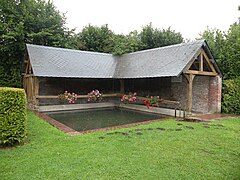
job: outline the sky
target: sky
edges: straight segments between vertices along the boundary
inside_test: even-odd
[[[67,23],[67,28],[76,28],[76,32],[80,32],[84,26],[89,24],[99,26],[107,24],[111,30],[118,34],[127,34],[132,31],[136,30],[140,31],[144,25],[145,26],[151,22],[154,28],[165,29],[171,26],[171,29],[181,33],[185,39],[189,39],[193,40],[199,37],[199,33],[203,32],[208,27],[211,29],[216,28],[226,32],[230,25],[237,21],[240,16],[240,11],[238,11],[238,7],[240,4],[240,0],[161,0],[52,0],[57,9],[62,13],[66,13]]]

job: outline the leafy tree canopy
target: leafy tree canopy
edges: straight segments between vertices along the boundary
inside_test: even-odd
[[[154,48],[161,47],[169,45],[181,43],[183,42],[183,38],[180,32],[177,33],[169,27],[169,28],[160,30],[162,29],[153,28],[152,24],[150,22],[150,24],[143,27],[141,33],[140,31],[139,36],[141,41],[144,45],[143,49],[149,49]]]
[[[217,29],[208,29],[204,31],[201,35],[202,38],[206,39],[214,56],[218,63],[223,73],[224,77],[224,79],[231,79],[240,76],[240,24],[234,23],[234,24],[230,26],[229,30],[227,32],[223,32]]]
[[[24,44],[28,43],[53,46],[64,47],[70,36],[70,31],[65,26],[65,17],[57,11],[53,4],[50,1],[46,2],[42,0],[0,0],[0,60],[0,86],[10,86],[19,87],[21,86],[20,79],[21,63],[23,58],[24,52]]]
[[[120,34],[116,34],[108,28],[108,25],[104,25],[100,27],[96,26],[89,25],[84,27],[82,31],[76,35],[77,40],[73,40],[72,47],[83,50],[111,53],[119,55],[126,53],[133,52],[141,50],[155,48],[164,46],[184,42],[181,34],[174,31],[169,28],[167,29],[160,30],[156,28],[154,29],[151,24],[148,25],[142,28],[141,32],[135,31],[131,32],[126,35]]]

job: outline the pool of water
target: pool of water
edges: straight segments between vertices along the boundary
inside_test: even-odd
[[[117,126],[125,124],[129,124],[139,122],[158,119],[165,117],[164,115],[160,115],[145,113],[137,111],[128,110],[124,109],[115,108],[113,109],[107,109],[99,110],[87,111],[73,112],[69,112],[57,113],[47,114],[48,116],[65,125],[77,131],[82,131],[91,130],[95,129],[108,127]]]

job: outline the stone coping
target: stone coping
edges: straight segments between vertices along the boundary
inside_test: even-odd
[[[117,104],[112,102],[103,102],[99,103],[94,103],[78,104],[71,104],[59,105],[55,105],[39,106],[38,108],[38,112],[47,112],[62,111],[79,110],[91,109],[104,108],[114,107],[118,105]]]
[[[139,111],[151,113],[166,115],[175,117],[175,113],[176,113],[176,117],[184,117],[184,111],[171,109],[154,107],[146,108],[146,106],[142,105],[132,104],[128,104],[109,102],[102,102],[100,103],[95,103],[77,104],[57,105],[39,106],[38,111],[39,112],[51,112],[64,111],[83,110],[91,109],[108,108],[117,107],[129,109]]]

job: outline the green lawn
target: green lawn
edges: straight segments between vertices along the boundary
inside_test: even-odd
[[[109,131],[93,133],[79,136],[70,136],[63,133],[37,117],[32,113],[28,111],[28,141],[25,145],[10,149],[0,149],[0,179],[69,179],[218,179],[240,179],[240,118],[235,118],[213,122],[209,128],[203,127],[203,123],[195,124],[184,122],[183,125],[176,125],[180,122],[173,120],[162,121],[149,124]],[[134,131],[125,135],[120,133],[107,135],[110,132],[126,132],[130,130]],[[165,128],[165,130],[158,130],[155,128]],[[186,128],[186,126],[191,126],[195,129]],[[222,124],[223,126],[215,126],[217,124]],[[180,128],[183,131],[175,131]],[[150,131],[145,129],[150,127]],[[138,131],[135,129],[144,129]],[[103,136],[104,139],[98,138]]]

